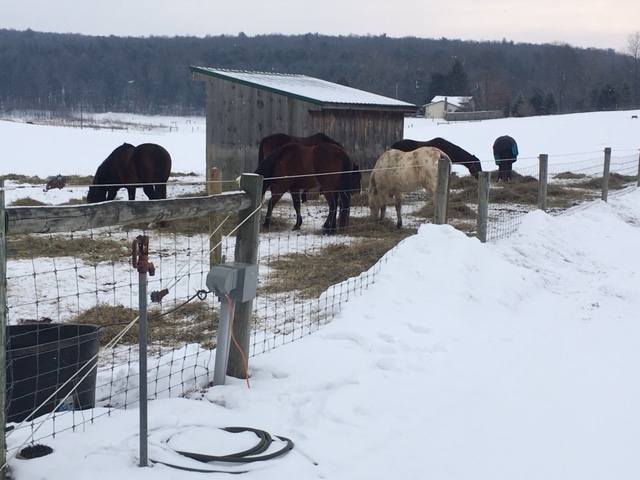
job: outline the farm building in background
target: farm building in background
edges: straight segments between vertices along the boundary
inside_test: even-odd
[[[193,80],[206,81],[206,160],[208,169],[215,167],[222,169],[224,180],[234,180],[240,173],[253,172],[257,168],[258,148],[261,138],[274,133],[285,133],[295,136],[308,136],[318,132],[323,132],[341,144],[362,169],[372,168],[379,155],[395,142],[403,138],[404,118],[407,114],[415,115],[417,109],[416,105],[303,75],[282,74],[231,70],[190,66]]]
[[[474,109],[473,97],[469,96],[435,96],[430,103],[424,105],[425,118],[438,118],[445,119],[448,113],[463,111],[473,111]]]
[[[469,96],[435,96],[430,103],[423,106],[425,118],[438,119],[442,119],[448,121],[461,121],[484,120],[499,118],[503,118],[504,114],[501,110],[490,110],[476,111],[473,97]]]

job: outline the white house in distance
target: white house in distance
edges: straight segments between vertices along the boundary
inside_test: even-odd
[[[433,98],[430,103],[424,105],[425,118],[445,118],[447,113],[457,112],[461,110],[468,111],[473,111],[473,97],[469,96],[440,96],[438,95]]]

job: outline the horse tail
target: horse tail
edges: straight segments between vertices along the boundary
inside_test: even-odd
[[[268,137],[263,137],[265,138],[262,138],[259,145],[258,156],[258,164],[262,163],[264,160],[264,154],[263,149],[264,145],[268,139]]]
[[[279,157],[281,153],[281,148],[277,148],[261,161],[259,163],[255,173],[263,177],[263,186],[262,190],[263,194],[269,189],[272,183],[269,179],[273,177],[276,163],[276,161]]]
[[[351,178],[353,170],[353,163],[347,153],[343,151],[341,154],[341,158],[342,164],[340,181],[339,186],[340,191],[339,194],[342,208],[346,209],[350,208],[350,200],[352,188],[351,187]]]
[[[369,178],[369,184],[368,193],[370,197],[373,196],[377,196],[378,194],[377,181],[376,183],[374,172],[372,171]]]
[[[170,155],[168,151],[163,147],[159,145],[156,145],[156,151],[153,156],[159,161],[156,164],[155,173],[154,171],[155,178],[154,180],[158,183],[164,184],[168,181],[171,171],[172,164],[172,160]]]

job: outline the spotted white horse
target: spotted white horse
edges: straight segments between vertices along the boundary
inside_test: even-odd
[[[385,151],[378,159],[371,174],[368,193],[372,219],[381,223],[384,221],[388,201],[392,196],[395,201],[395,207],[397,215],[397,229],[402,228],[402,218],[401,213],[402,201],[405,193],[413,192],[424,188],[427,193],[427,199],[434,200],[438,174],[438,163],[441,157],[451,161],[449,157],[440,150],[434,147],[422,147],[409,152],[393,149]]]

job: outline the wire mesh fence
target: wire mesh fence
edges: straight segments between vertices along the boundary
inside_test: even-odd
[[[11,446],[78,428],[107,415],[112,409],[137,407],[139,400],[138,330],[137,326],[139,283],[138,274],[131,264],[131,244],[139,234],[149,236],[149,260],[155,264],[155,275],[147,277],[150,296],[148,331],[149,355],[147,367],[149,399],[196,396],[212,382],[220,304],[206,288],[211,246],[209,224],[200,218],[170,223],[160,230],[143,225],[104,228],[63,234],[9,235],[7,243],[7,286],[6,317],[12,330],[7,337],[9,384],[22,372],[19,362],[29,362],[30,397],[19,395],[13,385],[7,388],[7,411],[19,410],[21,415],[10,417],[13,429],[7,433],[16,437]],[[340,305],[372,284],[386,256],[406,237],[414,233],[421,224],[433,220],[433,207],[422,191],[406,195],[402,206],[405,223],[401,230],[396,229],[393,208],[383,223],[371,220],[366,192],[352,197],[349,231],[343,235],[323,235],[322,228],[328,207],[321,194],[314,192],[302,207],[303,224],[299,231],[291,231],[296,219],[290,197],[286,196],[274,211],[270,229],[260,233],[258,263],[259,268],[257,297],[253,303],[250,355],[255,356],[315,332],[340,310]],[[514,232],[526,214],[537,207],[538,167],[515,168],[512,182],[490,182],[488,240],[492,241]],[[553,214],[602,196],[603,156],[595,153],[592,157],[553,162],[548,175],[549,213]],[[50,399],[44,382],[65,383],[57,365],[54,374],[46,370],[39,358],[47,348],[57,358],[71,355],[73,368],[83,372],[82,362],[96,361],[94,398],[62,389]],[[449,224],[472,236],[476,230],[477,184],[473,178],[452,176],[450,181]],[[612,156],[610,187],[616,192],[637,184],[638,155]],[[234,261],[236,237],[230,233],[237,221],[234,215],[223,220],[222,255],[226,262]],[[75,325],[76,331],[67,338],[45,339],[44,330]],[[37,346],[23,346],[28,331]],[[34,412],[36,402],[46,405]],[[94,331],[79,333],[86,326]]]

